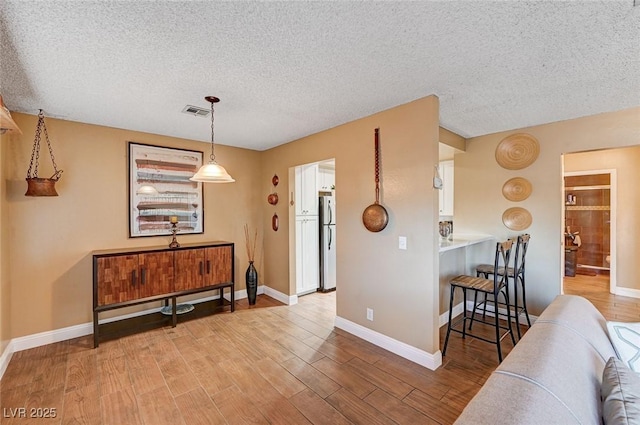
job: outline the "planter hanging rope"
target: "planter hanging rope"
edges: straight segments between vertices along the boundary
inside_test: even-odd
[[[63,171],[58,169],[53,152],[44,120],[43,110],[39,109],[38,120],[30,163],[26,179],[28,186],[25,196],[59,196],[55,189],[55,184],[59,179]],[[41,137],[43,131],[55,173],[49,178],[39,178],[38,173]]]

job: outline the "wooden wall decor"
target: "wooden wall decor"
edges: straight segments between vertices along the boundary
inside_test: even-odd
[[[279,183],[279,178],[276,173],[272,178],[272,184],[274,187],[274,192],[268,195],[267,199],[268,203],[275,206],[278,203],[279,199],[278,195],[275,189]],[[272,219],[272,230],[277,231],[279,227],[279,219],[277,213],[274,212]]]
[[[506,137],[499,143],[496,149],[495,156],[496,160],[501,167],[510,170],[517,170],[525,168],[532,164],[537,158],[539,154],[540,148],[539,144],[536,138],[526,133],[517,133]]]

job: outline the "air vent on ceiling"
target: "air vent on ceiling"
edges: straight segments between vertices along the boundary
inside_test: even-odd
[[[190,105],[186,105],[182,112],[191,115],[202,117],[206,117],[210,114],[210,110]]]

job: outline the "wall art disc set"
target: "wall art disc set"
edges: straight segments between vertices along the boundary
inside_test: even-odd
[[[539,155],[540,149],[539,143],[535,137],[525,133],[517,133],[506,137],[498,144],[495,153],[495,157],[498,164],[502,167],[509,170],[518,170],[526,168],[535,162]],[[520,202],[526,200],[531,195],[533,188],[531,182],[523,177],[515,177],[506,181],[502,188],[502,193],[505,198],[512,202]],[[522,207],[511,207],[504,211],[502,219],[503,224],[508,228],[515,231],[521,231],[526,229],[532,225],[532,215],[528,210]]]

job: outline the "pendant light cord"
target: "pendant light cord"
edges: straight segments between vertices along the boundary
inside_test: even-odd
[[[210,158],[211,162],[215,162],[214,143],[214,103],[212,100],[211,105],[211,153]]]

